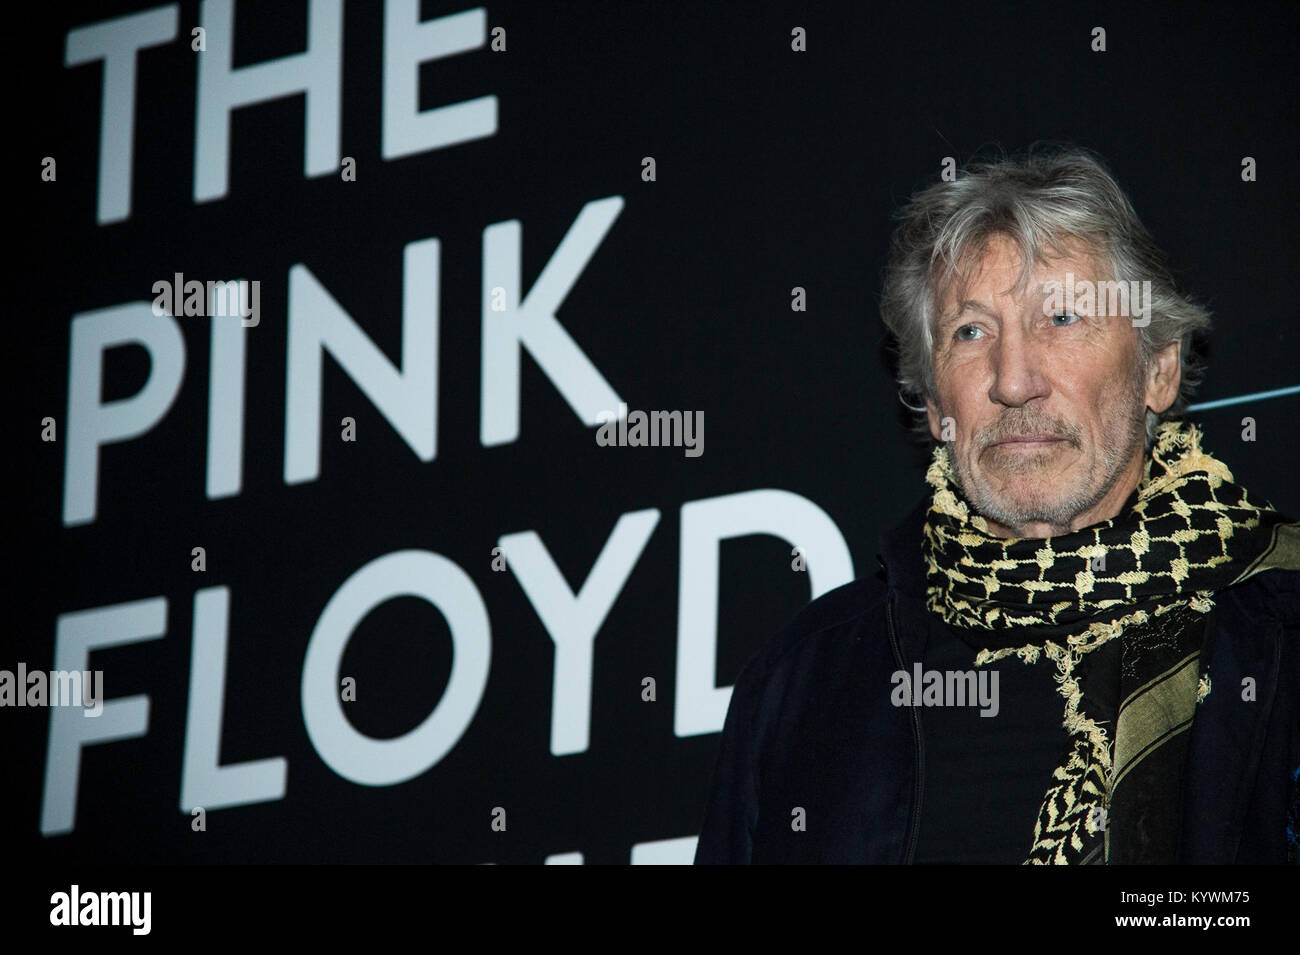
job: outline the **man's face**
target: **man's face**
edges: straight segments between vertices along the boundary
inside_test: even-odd
[[[1139,333],[1129,317],[1105,314],[1106,301],[1076,302],[1070,310],[1043,309],[1051,297],[1044,287],[1049,282],[1101,282],[1112,278],[1083,245],[1066,245],[1067,255],[1036,266],[1024,288],[1014,290],[1022,262],[1015,244],[1005,237],[995,237],[984,249],[964,290],[951,289],[941,306],[934,337],[935,400],[926,402],[934,438],[947,441],[964,495],[1001,537],[1044,537],[1064,533],[1114,517],[1142,476],[1146,410],[1164,411],[1177,396],[1178,343],[1160,349],[1147,370],[1140,367]]]

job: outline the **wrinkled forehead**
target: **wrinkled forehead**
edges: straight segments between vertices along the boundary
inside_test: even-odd
[[[997,233],[972,242],[945,255],[937,255],[934,263],[936,318],[953,313],[959,303],[969,298],[973,287],[995,277],[995,293],[1019,296],[1047,295],[1041,284],[1071,273],[1078,280],[1102,281],[1112,278],[1104,250],[1098,242],[1073,236],[1041,237],[1028,249],[1018,237]]]

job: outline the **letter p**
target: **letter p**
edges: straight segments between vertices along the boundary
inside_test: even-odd
[[[74,315],[71,328],[63,522],[66,527],[93,522],[96,516],[99,448],[103,445],[127,440],[147,432],[164,416],[177,395],[185,366],[184,342],[175,318],[155,315],[149,302],[138,302]],[[145,347],[151,364],[148,380],[134,396],[107,402],[102,401],[103,355],[108,349],[130,343]]]

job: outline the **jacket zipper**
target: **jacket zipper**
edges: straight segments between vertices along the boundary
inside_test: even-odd
[[[904,851],[903,864],[912,864],[915,856],[919,826],[923,791],[923,769],[924,765],[923,744],[917,707],[911,706],[915,747],[914,771],[915,775],[915,796],[911,820]],[[893,619],[893,593],[886,600],[886,608],[887,627],[895,660],[900,670],[905,669]]]

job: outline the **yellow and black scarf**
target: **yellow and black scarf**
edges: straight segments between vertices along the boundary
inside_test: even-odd
[[[1144,861],[1168,861],[1175,841],[1178,780],[1197,703],[1210,691],[1209,679],[1198,671],[1205,615],[1212,609],[1214,593],[1271,567],[1300,568],[1300,526],[1246,493],[1223,463],[1202,451],[1200,429],[1186,421],[1161,424],[1135,493],[1117,517],[1068,534],[1040,539],[997,538],[960,492],[946,444],[937,447],[925,479],[935,489],[926,520],[923,549],[927,566],[927,606],[978,646],[977,667],[1014,655],[1029,665],[1044,656],[1054,664],[1072,750],[1057,770],[1041,806],[1026,864]],[[1118,655],[1119,688],[1083,686],[1089,661]],[[1106,724],[1085,714],[1082,703],[1110,695],[1114,701],[1113,739]]]

